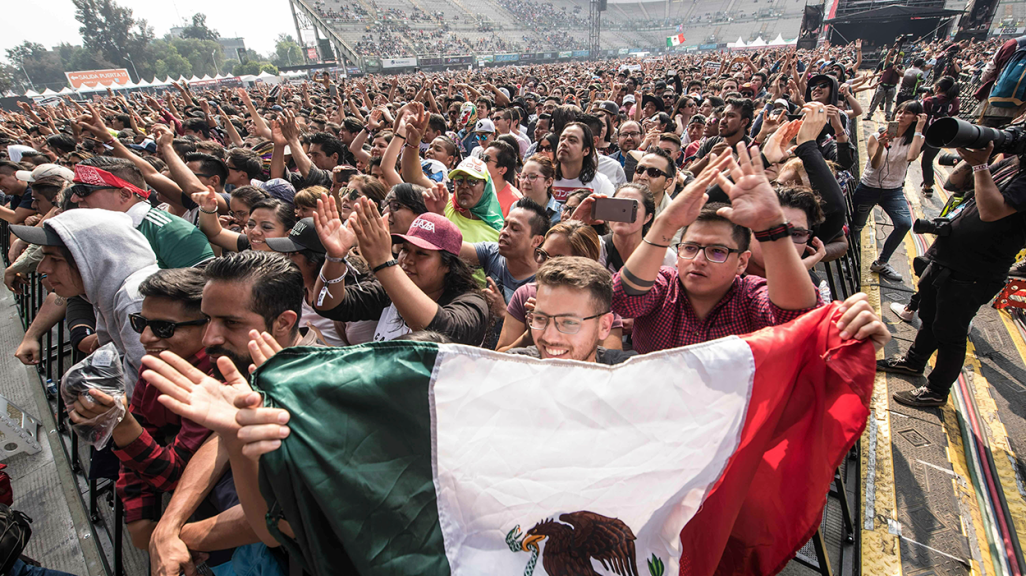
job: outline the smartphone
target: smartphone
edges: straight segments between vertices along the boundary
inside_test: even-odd
[[[271,90],[269,94],[270,97],[276,97],[280,90],[281,86],[279,85],[275,85]]]
[[[617,198],[596,198],[594,203],[592,216],[596,220],[633,223],[637,220],[638,203],[637,199]]]
[[[887,129],[887,133],[889,137],[893,138],[897,136],[898,130],[898,121],[892,121],[888,122]]]
[[[355,168],[348,169],[344,168],[336,172],[335,173],[335,181],[340,184],[347,184],[351,177],[357,174],[358,170]]]
[[[331,84],[329,86],[329,95],[332,99],[333,98],[337,97],[338,93],[337,85]]]

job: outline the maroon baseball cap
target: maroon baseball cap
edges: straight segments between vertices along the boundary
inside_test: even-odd
[[[420,215],[417,219],[412,222],[407,234],[392,234],[392,240],[396,243],[405,241],[424,249],[438,251],[445,251],[459,257],[463,239],[462,234],[456,225],[445,217],[435,213],[428,212]]]

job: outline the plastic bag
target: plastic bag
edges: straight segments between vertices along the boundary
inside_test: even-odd
[[[72,424],[72,428],[77,435],[98,450],[103,448],[111,438],[114,428],[124,417],[126,410],[121,400],[125,394],[124,373],[121,360],[115,345],[111,342],[100,347],[87,357],[69,369],[63,378],[61,386],[61,393],[66,406],[72,406],[79,396],[91,389],[98,390],[110,396],[115,400],[114,404],[108,411],[97,417],[87,421]]]

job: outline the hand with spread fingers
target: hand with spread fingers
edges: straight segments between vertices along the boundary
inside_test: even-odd
[[[737,146],[738,156],[736,163],[731,159],[731,171],[734,183],[717,171],[717,182],[731,200],[731,206],[720,208],[717,213],[735,223],[755,231],[767,230],[786,221],[777,195],[765,174],[761,162],[753,162],[743,142]],[[752,154],[758,154],[758,148],[753,148]]]
[[[234,405],[235,397],[252,391],[246,379],[236,368],[233,362],[227,357],[218,357],[216,366],[225,378],[224,384],[205,374],[171,351],[163,351],[159,357],[148,355],[142,358],[144,370],[141,376],[163,393],[157,400],[167,409],[177,414],[228,438],[234,437],[238,429],[235,418],[237,410]]]
[[[344,225],[340,218],[336,202],[329,195],[322,193],[321,198],[317,200],[317,208],[313,217],[316,232],[328,256],[335,258],[345,258],[358,241],[352,231]]]

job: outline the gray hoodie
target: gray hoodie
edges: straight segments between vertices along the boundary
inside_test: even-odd
[[[131,327],[128,315],[140,312],[143,298],[138,291],[139,283],[159,270],[154,253],[145,237],[133,227],[131,218],[127,214],[99,209],[77,209],[68,211],[46,221],[46,225],[59,235],[73,256],[85,288],[84,298],[93,305],[96,318],[96,330],[99,346],[113,341],[122,357],[125,374],[125,388],[129,401],[138,378],[141,359],[145,352],[137,333]]]

